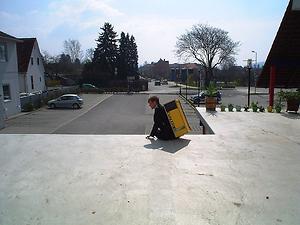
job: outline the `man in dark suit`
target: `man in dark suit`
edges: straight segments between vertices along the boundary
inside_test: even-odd
[[[164,140],[170,140],[175,139],[175,137],[173,131],[169,122],[167,114],[164,107],[159,103],[159,98],[155,96],[148,98],[148,103],[150,108],[155,110],[154,115],[154,124],[152,130],[150,134],[147,138],[156,137],[159,139]]]

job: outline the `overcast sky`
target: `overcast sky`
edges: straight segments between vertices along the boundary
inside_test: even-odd
[[[253,50],[258,51],[258,62],[265,61],[267,55],[275,36],[289,0],[254,0],[250,1],[242,0],[186,0],[182,1],[170,0],[61,0],[57,1],[43,0],[26,0],[0,0],[1,4],[0,11],[0,30],[17,37],[37,37],[41,51],[45,50],[52,54],[60,54],[63,49],[63,41],[70,38],[79,40],[84,50],[95,46],[95,40],[98,35],[100,27],[106,22],[112,23],[118,33],[124,31],[134,35],[138,44],[139,58],[139,63],[157,61],[161,58],[168,60],[172,63],[178,61],[174,51],[177,37],[197,23],[209,24],[226,30],[234,41],[240,41],[241,45],[237,57],[237,64],[244,65],[243,59],[254,58]]]

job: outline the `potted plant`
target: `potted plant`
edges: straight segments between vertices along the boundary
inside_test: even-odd
[[[209,111],[216,111],[217,99],[217,90],[215,86],[211,83],[207,88],[205,102],[206,106],[206,110]]]
[[[226,107],[223,103],[221,106],[221,112],[225,112],[226,108]]]
[[[293,111],[297,113],[298,109],[299,111],[300,95],[300,91],[291,91],[285,92],[281,91],[279,95],[285,99],[287,103],[287,110],[285,111]]]
[[[280,101],[278,101],[277,103],[276,101],[275,108],[276,113],[280,113],[282,109],[282,105]]]
[[[249,108],[246,104],[244,107],[244,111],[247,112],[249,111]]]
[[[236,107],[235,107],[237,112],[241,112],[241,106],[240,105],[236,105]]]
[[[267,109],[268,112],[271,113],[273,112],[273,107],[272,106],[268,106]]]
[[[229,112],[233,112],[234,107],[233,104],[228,104],[228,108]]]
[[[261,112],[265,112],[265,108],[263,106],[259,106],[259,111]]]
[[[258,102],[254,103],[254,102],[251,103],[251,107],[253,111],[253,112],[257,112],[258,108]]]

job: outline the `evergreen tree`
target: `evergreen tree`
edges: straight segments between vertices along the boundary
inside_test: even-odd
[[[129,62],[130,72],[133,76],[137,76],[138,74],[138,54],[137,47],[134,36],[133,35],[130,37],[129,44]]]
[[[119,42],[119,46],[118,65],[118,77],[121,79],[125,79],[130,75],[129,62],[129,35],[125,35],[124,31],[123,33],[122,31],[121,36]]]
[[[116,63],[118,52],[118,48],[116,42],[117,33],[114,31],[114,27],[109,23],[105,23],[103,27],[101,28],[102,32],[99,35],[98,39],[96,40],[97,44],[97,46],[94,52],[93,64],[94,63],[99,64],[96,66],[100,68],[102,72],[106,72],[113,76],[114,72],[114,69],[116,65]]]

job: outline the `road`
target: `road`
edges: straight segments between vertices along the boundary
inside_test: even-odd
[[[220,90],[220,91],[222,95],[222,103],[225,105],[231,104],[236,105],[242,106],[242,107],[246,105],[248,101],[248,88],[246,87],[237,87],[233,89],[226,89]],[[251,87],[250,103],[251,105],[251,102],[258,102],[258,105],[263,105],[261,106],[267,107],[269,102],[268,95],[268,89],[260,88],[258,88],[256,94],[253,87]],[[183,88],[182,87],[181,92],[185,96],[186,92],[189,99],[192,95],[197,95],[199,91],[195,90],[187,90]],[[176,92],[179,93],[179,87],[175,88],[171,88]],[[279,89],[275,89],[276,93],[280,91]]]

